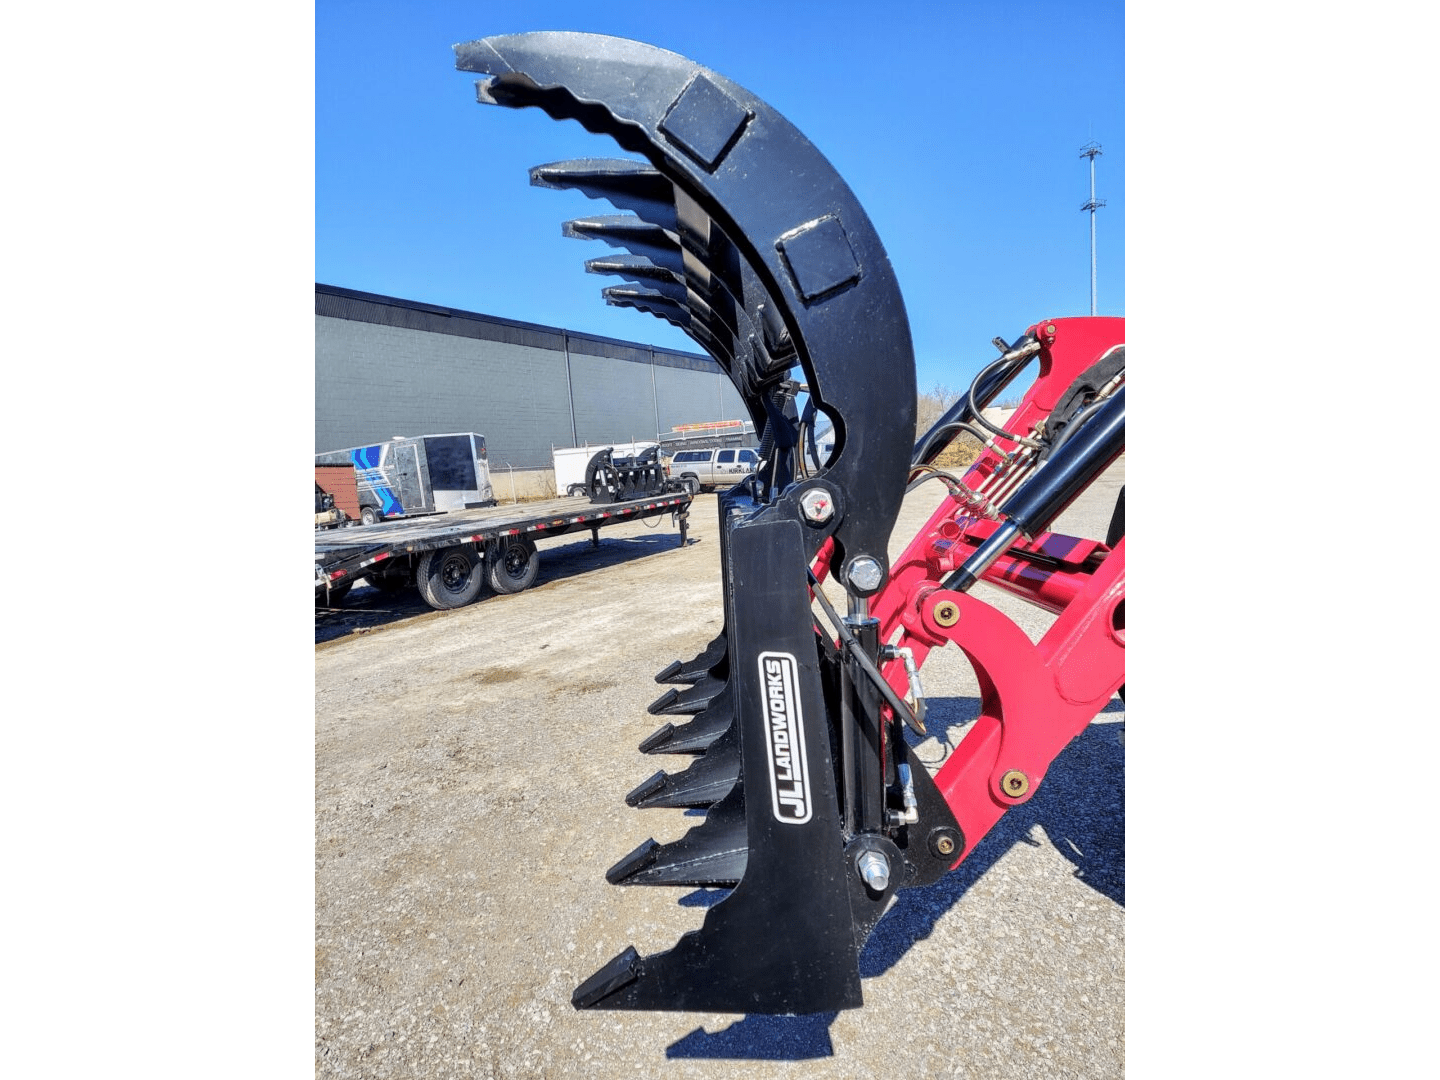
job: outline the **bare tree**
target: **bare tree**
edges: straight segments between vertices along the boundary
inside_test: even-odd
[[[916,440],[922,437],[961,396],[961,392],[937,382],[930,390],[917,394],[917,421]],[[934,462],[943,468],[967,465],[979,455],[980,442],[968,433],[961,433]]]

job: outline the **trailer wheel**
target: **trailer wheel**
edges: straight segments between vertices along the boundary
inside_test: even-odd
[[[375,523],[380,519],[376,509],[369,506],[362,507],[360,520],[363,525],[371,525]]]
[[[415,580],[422,597],[428,605],[437,610],[449,610],[467,605],[477,597],[483,585],[483,576],[479,569],[479,561],[473,549],[466,547],[454,547],[427,552],[421,556],[416,568]]]
[[[491,587],[497,594],[512,594],[520,592],[531,585],[537,576],[539,562],[538,553],[533,543],[523,538],[516,537],[507,539],[495,547],[488,574]]]

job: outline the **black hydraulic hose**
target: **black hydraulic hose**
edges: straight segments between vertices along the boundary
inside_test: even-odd
[[[956,423],[978,418],[985,427],[992,427],[979,416],[979,410],[989,405],[1026,365],[1034,353],[1030,349],[1039,345],[1032,336],[1027,335],[1017,346],[982,369],[972,382],[968,392],[949,408],[916,445],[912,457],[912,464],[930,464],[949,443],[948,432]]]

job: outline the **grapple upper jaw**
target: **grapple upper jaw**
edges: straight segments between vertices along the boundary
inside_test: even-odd
[[[570,118],[642,155],[674,185],[680,241],[687,255],[686,274],[699,295],[723,282],[745,318],[727,368],[760,430],[768,419],[760,393],[775,377],[767,344],[787,335],[813,399],[835,424],[838,445],[827,467],[812,481],[830,488],[842,513],[824,529],[811,530],[814,547],[832,534],[842,557],[835,562],[840,578],[847,581],[849,560],[866,554],[888,567],[887,543],[904,491],[916,405],[914,363],[905,305],[887,255],[863,207],[823,155],[777,111],[743,87],[677,54],[625,39],[573,32],[543,32],[487,38],[455,46],[458,69],[483,75],[481,101],[513,107],[537,106],[555,118]],[[654,202],[655,185],[649,174],[636,173],[637,198]],[[602,197],[625,182],[611,175],[600,192]],[[555,184],[567,171],[551,166],[544,181]],[[691,319],[713,334],[712,320]]]

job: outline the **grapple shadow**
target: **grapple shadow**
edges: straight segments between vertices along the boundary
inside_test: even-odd
[[[896,964],[914,944],[930,936],[941,917],[1016,843],[1036,844],[1029,834],[1039,824],[1056,849],[1075,865],[1074,876],[1118,904],[1124,906],[1124,721],[1092,723],[1056,758],[1032,800],[1007,812],[961,866],[930,887],[903,891],[875,929],[860,956],[860,975],[866,980],[883,974]],[[748,1015],[716,1033],[697,1028],[667,1048],[666,1057],[765,1060],[811,1060],[835,1055],[828,1028],[838,1014],[832,1012],[802,1016]],[[979,700],[972,698],[932,698],[931,719],[952,725],[972,721],[979,713]],[[682,906],[708,907],[724,898],[725,890],[698,890],[681,899]],[[1123,712],[1124,704],[1116,699],[1101,714]]]

